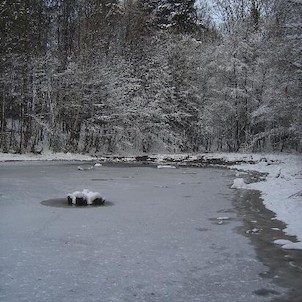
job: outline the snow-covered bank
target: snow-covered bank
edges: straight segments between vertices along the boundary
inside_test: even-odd
[[[249,184],[245,184],[247,189],[253,189],[261,191],[264,204],[268,209],[276,213],[276,218],[286,223],[287,227],[284,231],[289,235],[296,235],[300,243],[294,243],[282,247],[286,248],[297,249],[302,249],[301,240],[302,242],[302,161],[302,157],[297,155],[266,155],[262,160],[258,156],[252,155],[255,162],[255,164],[244,164],[231,166],[232,169],[238,169],[246,171],[255,171],[268,174],[267,175],[264,181]],[[273,159],[273,163],[269,161]]]
[[[25,154],[18,154],[4,153],[0,153],[0,162],[3,161],[45,161],[62,160],[67,161],[71,160],[86,161],[90,161],[96,159],[96,157],[93,157],[89,155],[76,154],[68,153],[60,153],[44,152],[46,153],[38,154],[29,153]]]
[[[143,156],[130,156],[126,157],[120,156],[93,157],[88,155],[83,155],[66,153],[45,153],[41,155],[28,155],[8,154],[0,153],[0,161],[41,160],[93,160],[107,162],[153,162],[162,166],[165,164],[173,162],[173,166],[182,165],[206,166],[210,165],[221,166],[223,165],[235,170],[250,171],[255,171],[266,174],[265,180],[249,184],[245,184],[238,175],[237,185],[244,189],[253,189],[261,191],[265,206],[270,210],[276,213],[276,218],[286,223],[287,227],[284,231],[289,235],[295,235],[300,242],[302,241],[302,155],[274,154],[254,154],[232,153],[216,153],[194,154],[166,154]],[[291,248],[301,248],[301,243],[293,244],[290,245]],[[284,247],[289,248],[289,244]]]

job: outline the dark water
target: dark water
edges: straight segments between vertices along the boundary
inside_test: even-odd
[[[302,302],[302,250],[288,250],[282,249],[281,245],[274,244],[274,240],[280,239],[284,239],[296,242],[296,237],[286,235],[282,230],[287,226],[282,222],[274,218],[276,214],[264,207],[259,191],[243,190],[235,192],[235,198],[234,205],[239,215],[243,220],[243,225],[236,230],[241,234],[248,237],[255,248],[259,259],[268,269],[261,277],[273,279],[276,284],[289,289],[288,297],[276,298],[270,301],[279,302]],[[262,296],[270,296],[272,293],[264,288],[258,291],[254,293]]]

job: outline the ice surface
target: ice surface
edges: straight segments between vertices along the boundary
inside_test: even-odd
[[[259,274],[266,272],[267,268],[257,260],[256,254],[247,238],[234,231],[241,223],[233,212],[229,214],[229,224],[218,225],[216,218],[222,210],[232,208],[233,190],[227,189],[233,178],[223,170],[182,168],[161,170],[145,167],[128,168],[103,166],[102,169],[86,170],[80,173],[76,170],[78,163],[64,163],[20,162],[20,163],[0,163],[0,285],[0,301],[11,302],[31,301],[90,302],[94,301],[119,302],[163,301],[184,302],[192,301],[227,302],[255,302],[268,300],[254,293],[264,288],[281,292],[285,290],[274,285],[270,279],[262,279]],[[93,192],[102,192],[115,205],[108,207],[75,207],[57,208],[44,206],[40,202],[47,199],[65,197],[67,192],[73,192],[76,188],[85,188]]]
[[[196,160],[203,158],[207,160],[216,159],[222,159],[226,162],[232,162],[239,161],[252,162],[231,166],[230,169],[236,169],[241,170],[236,173],[236,177],[239,177],[248,171],[256,171],[268,174],[264,181],[248,184],[243,189],[253,189],[261,191],[265,206],[270,210],[276,213],[278,219],[283,221],[288,225],[285,230],[288,235],[293,235],[297,236],[298,240],[302,241],[302,198],[301,194],[302,182],[302,155],[280,154],[273,154],[261,153],[257,154],[245,153],[207,153],[205,154],[164,154],[152,155],[161,166],[166,166],[165,161],[183,161]],[[0,153],[0,161],[17,160],[69,160],[73,159],[80,160],[106,160],[106,157],[94,158],[90,156],[66,153],[52,153],[48,152],[41,155],[28,155],[6,154]],[[133,162],[136,156],[132,157],[124,158],[124,161]],[[298,244],[294,245],[298,248]]]

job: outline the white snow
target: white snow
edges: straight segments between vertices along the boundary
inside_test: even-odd
[[[291,250],[292,249],[297,249],[302,250],[302,242],[292,242],[289,240],[279,239],[274,241],[275,244],[282,245],[282,248],[285,249]]]
[[[245,182],[243,178],[236,178],[235,180],[234,178],[233,185],[232,184],[231,188],[240,189],[245,189],[247,188],[247,184]]]
[[[283,239],[278,239],[274,241],[275,244],[282,245],[292,244],[293,243],[289,240]]]
[[[103,198],[99,192],[92,192],[87,189],[84,189],[82,192],[78,191],[76,191],[67,195],[69,197],[72,199],[72,204],[76,205],[76,198],[82,198],[87,201],[87,205],[92,205],[94,200],[99,199],[103,199]]]
[[[71,198],[72,200],[72,204],[74,204],[75,206],[76,202],[76,198],[85,198],[85,194],[84,196],[83,192],[77,191],[74,192],[67,195],[67,196]]]
[[[84,189],[83,191],[83,195],[84,194],[87,201],[88,206],[89,205],[92,205],[94,200],[98,199],[102,199],[102,197],[100,193],[98,192],[92,192],[86,189]]]
[[[302,250],[302,242],[298,242],[292,243],[293,242],[286,244],[282,246],[283,249],[287,249],[290,250],[294,249],[298,250]]]
[[[73,160],[86,161],[90,161],[95,159],[97,158],[89,155],[76,154],[70,153],[55,153],[48,151],[50,152],[45,152],[41,154],[31,154],[33,153],[25,154],[18,154],[4,153],[0,153],[0,162],[3,161],[35,161],[39,160],[43,161],[62,160],[66,161]]]
[[[229,220],[230,218],[231,217],[223,216],[221,217],[217,217],[217,220]]]
[[[177,167],[170,165],[158,165],[157,168],[160,169],[174,169]]]
[[[276,231],[280,231],[280,228],[271,228],[271,229]]]

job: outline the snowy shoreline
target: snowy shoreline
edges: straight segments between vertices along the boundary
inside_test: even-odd
[[[289,235],[293,235],[297,237],[298,242],[294,243],[277,241],[276,244],[281,244],[284,249],[302,249],[302,155],[280,154],[218,153],[192,154],[160,154],[144,156],[107,156],[99,157],[87,155],[64,153],[45,153],[40,155],[28,154],[21,155],[15,154],[0,153],[0,162],[15,161],[85,161],[108,162],[121,162],[125,163],[140,162],[169,163],[175,165],[187,165],[199,167],[206,166],[225,166],[229,169],[248,172],[255,171],[266,175],[265,180],[249,184],[244,184],[244,189],[260,190],[265,207],[276,213],[276,218],[286,223],[287,227],[283,231]],[[237,178],[237,183],[241,182]]]

